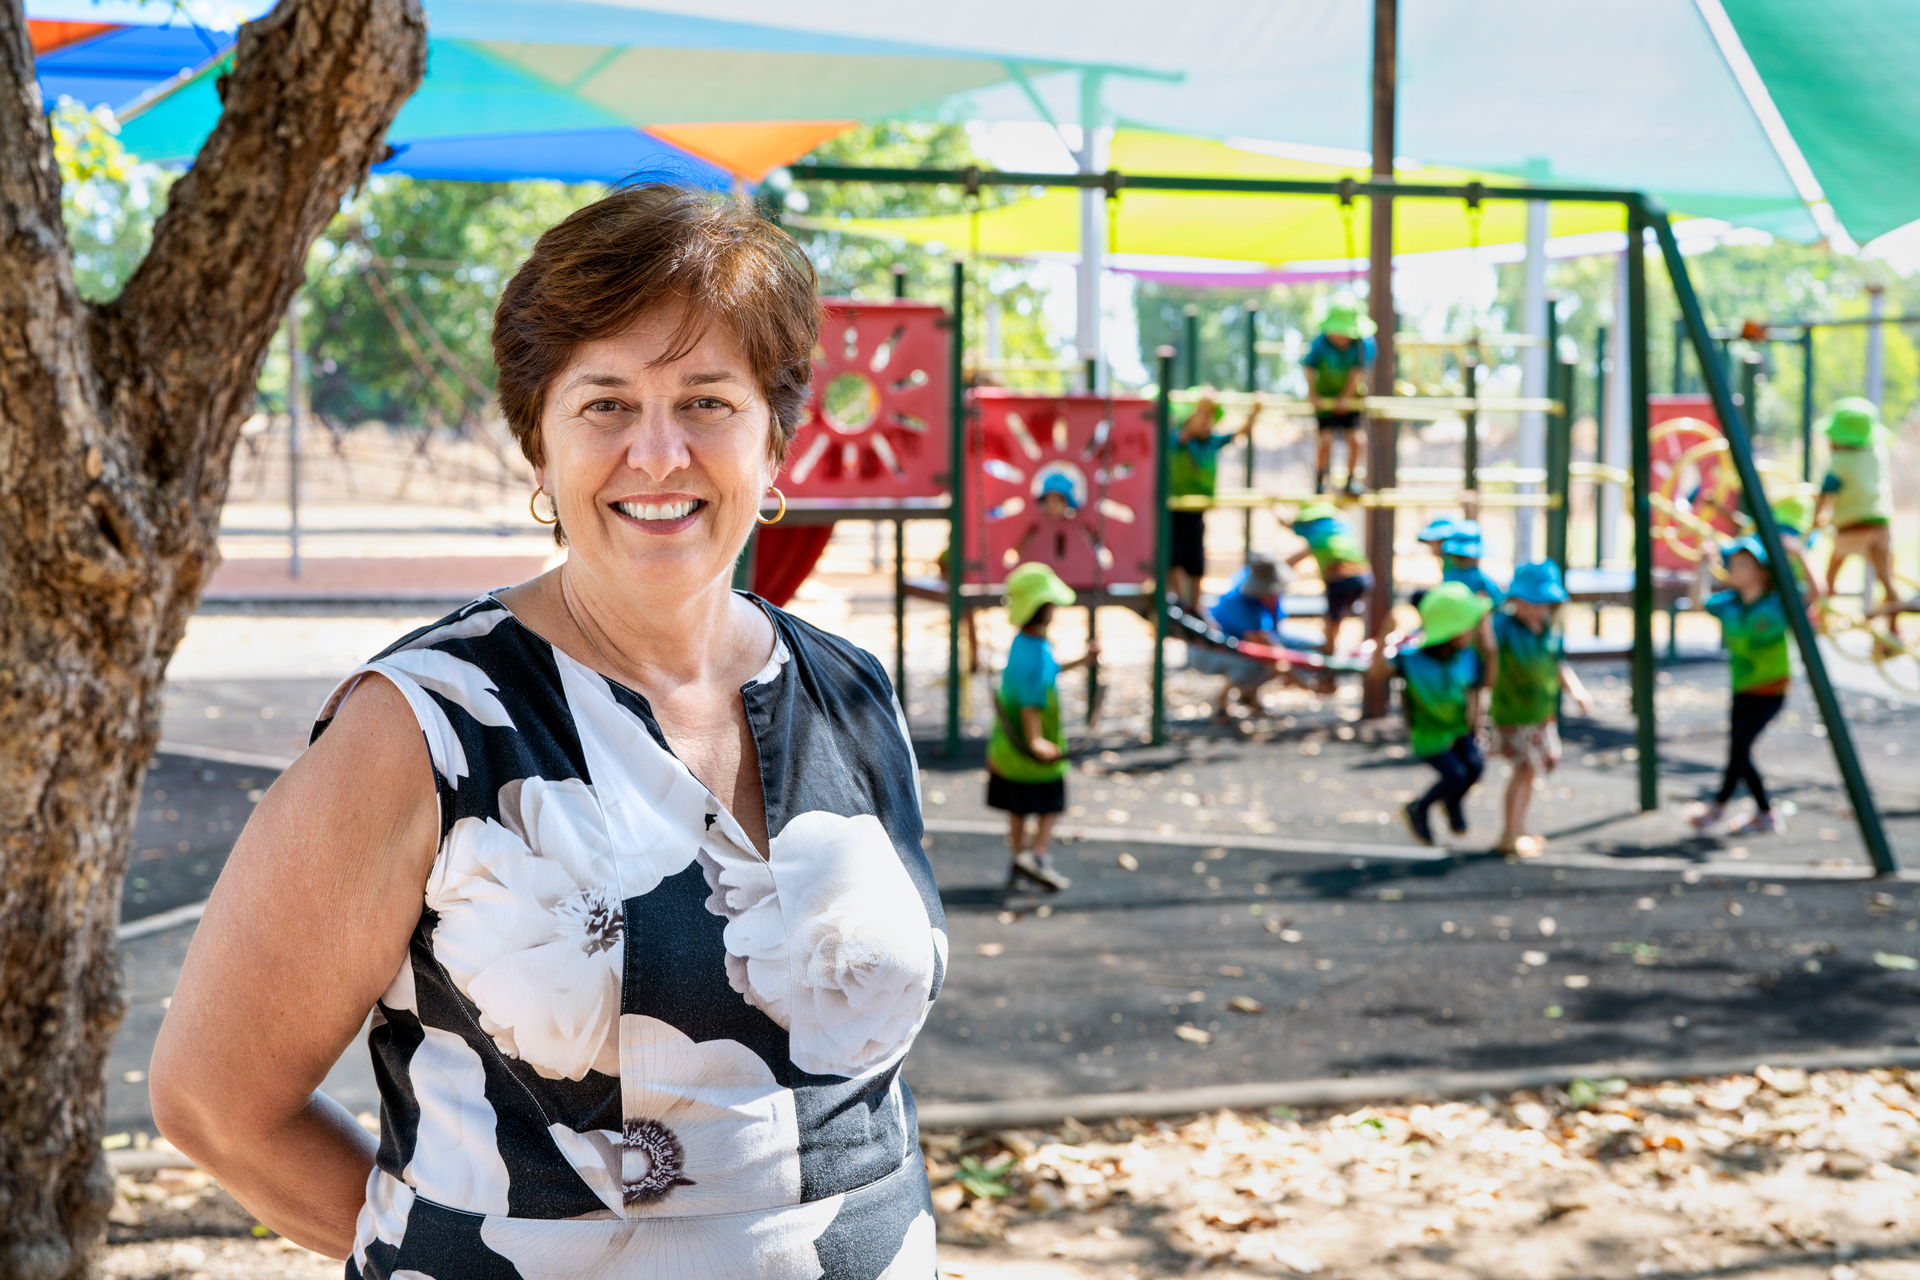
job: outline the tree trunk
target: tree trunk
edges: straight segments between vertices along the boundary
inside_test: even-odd
[[[157,740],[163,674],[218,556],[216,536],[231,457],[273,331],[298,286],[310,243],[381,152],[384,130],[424,72],[425,20],[417,0],[287,0],[239,33],[234,68],[220,83],[227,110],[190,171],[174,188],[149,254],[116,303],[91,308],[77,296],[60,209],[60,185],[20,0],[0,0],[0,1280],[84,1276],[102,1233],[113,1187],[101,1154],[105,1058],[123,1011],[116,932],[126,856],[145,771]]]

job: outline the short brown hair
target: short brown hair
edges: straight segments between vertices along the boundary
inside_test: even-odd
[[[699,340],[706,324],[719,319],[733,328],[772,411],[771,451],[780,460],[797,431],[808,399],[820,318],[816,273],[804,250],[750,206],[710,192],[654,183],[621,188],[576,211],[546,231],[506,286],[496,309],[492,341],[499,403],[510,429],[530,463],[541,465],[540,424],[548,389],[580,345],[620,333],[647,309],[680,299],[690,304],[663,360],[679,359]]]

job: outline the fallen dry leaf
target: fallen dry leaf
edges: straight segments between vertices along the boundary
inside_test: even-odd
[[[1200,1045],[1210,1044],[1213,1035],[1207,1031],[1189,1024],[1181,1024],[1175,1028],[1175,1035],[1182,1039]]]

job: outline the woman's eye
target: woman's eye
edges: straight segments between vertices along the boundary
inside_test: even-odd
[[[609,399],[601,399],[589,403],[586,407],[587,412],[602,413],[618,412],[622,407],[619,402]]]
[[[692,406],[695,410],[705,412],[723,412],[728,410],[732,407],[725,401],[712,397],[700,397],[693,401]]]

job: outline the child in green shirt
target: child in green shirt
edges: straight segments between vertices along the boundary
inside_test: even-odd
[[[1485,670],[1475,639],[1491,603],[1457,583],[1445,583],[1424,594],[1419,606],[1423,632],[1422,647],[1402,650],[1390,660],[1377,650],[1373,670],[1378,679],[1397,673],[1403,680],[1402,705],[1408,724],[1411,754],[1437,771],[1440,777],[1424,795],[1403,807],[1402,816],[1414,838],[1426,846],[1434,843],[1428,810],[1437,802],[1443,806],[1455,835],[1468,831],[1463,801],[1484,770],[1484,759],[1475,739],[1480,719]]]
[[[1732,700],[1728,762],[1717,797],[1690,817],[1695,829],[1705,831],[1718,824],[1738,784],[1744,780],[1756,804],[1755,814],[1729,832],[1736,835],[1782,832],[1785,827],[1773,809],[1763,781],[1751,757],[1754,741],[1783,705],[1790,683],[1786,614],[1761,542],[1748,536],[1726,546],[1723,557],[1731,588],[1709,597],[1705,608],[1720,620],[1729,659]]]
[[[1890,463],[1887,431],[1880,421],[1878,408],[1865,398],[1851,397],[1838,401],[1822,424],[1832,452],[1813,520],[1817,526],[1830,514],[1836,535],[1828,566],[1827,591],[1835,592],[1842,567],[1856,554],[1865,555],[1887,601],[1898,599],[1892,561],[1890,510],[1887,479]]]
[[[1505,610],[1494,613],[1492,631],[1498,655],[1489,713],[1493,745],[1500,756],[1512,762],[1512,774],[1505,794],[1503,829],[1497,851],[1527,858],[1543,850],[1545,839],[1526,833],[1527,812],[1533,791],[1558,765],[1562,751],[1556,723],[1561,688],[1571,693],[1584,715],[1593,712],[1590,696],[1565,659],[1561,636],[1555,626],[1557,609],[1568,598],[1558,566],[1550,561],[1519,565],[1513,578]]]
[[[1301,508],[1290,528],[1307,543],[1305,548],[1287,559],[1286,564],[1294,568],[1312,557],[1325,588],[1324,652],[1331,657],[1335,652],[1338,633],[1344,620],[1359,611],[1373,582],[1370,564],[1347,522],[1328,503],[1311,503]]]
[[[1057,688],[1058,674],[1098,659],[1098,645],[1090,644],[1086,656],[1062,666],[1045,635],[1056,605],[1071,605],[1077,597],[1047,565],[1028,562],[1011,571],[1007,580],[1009,620],[1018,628],[996,696],[996,716],[988,746],[988,806],[1009,813],[1010,887],[1024,877],[1052,893],[1067,888],[1071,881],[1054,867],[1048,851],[1052,829],[1065,805],[1065,780],[1069,770]],[[1030,836],[1027,819],[1035,820]]]
[[[1251,446],[1251,432],[1263,406],[1257,395],[1244,422],[1233,431],[1215,434],[1214,427],[1225,411],[1215,401],[1211,388],[1202,388],[1191,412],[1168,442],[1168,498],[1204,498],[1210,503],[1217,493],[1218,453],[1234,439],[1246,434]],[[1205,509],[1170,511],[1169,584],[1182,609],[1197,614],[1202,579],[1205,573]]]

